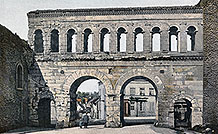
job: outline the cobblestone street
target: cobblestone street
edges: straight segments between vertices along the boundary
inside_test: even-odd
[[[104,126],[102,125],[98,125],[88,126],[88,128],[86,129],[80,129],[79,127],[60,129],[56,129],[52,130],[46,129],[26,128],[14,130],[7,133],[5,134],[22,134],[26,133],[41,134],[180,134],[180,133],[170,129],[166,128],[157,128],[152,125],[148,124],[144,125],[127,126],[122,128],[104,128]],[[197,134],[199,133],[193,132],[184,132],[187,134]]]

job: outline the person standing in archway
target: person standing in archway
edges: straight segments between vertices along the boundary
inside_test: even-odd
[[[83,125],[85,129],[86,128],[87,128],[89,120],[89,116],[87,115],[87,111],[86,113],[82,118],[79,123],[80,128],[82,128]]]

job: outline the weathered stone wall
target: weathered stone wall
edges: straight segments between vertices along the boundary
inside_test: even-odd
[[[179,99],[188,99],[192,104],[192,127],[202,123],[203,91],[203,62],[202,54],[203,48],[202,33],[202,12],[200,8],[190,7],[179,8],[163,10],[160,8],[147,11],[143,9],[134,8],[129,11],[129,8],[123,9],[113,9],[116,10],[125,10],[118,13],[111,9],[107,11],[107,9],[98,9],[91,11],[85,9],[81,11],[73,10],[68,11],[64,10],[50,11],[37,11],[28,13],[29,21],[29,44],[34,50],[34,32],[38,29],[42,30],[43,34],[44,52],[36,54],[35,58],[36,60],[35,65],[34,74],[36,82],[32,82],[30,88],[30,115],[29,119],[32,121],[32,125],[38,125],[37,106],[40,95],[43,91],[34,84],[40,81],[42,84],[46,82],[50,90],[48,98],[53,98],[54,103],[50,106],[54,109],[51,115],[52,122],[58,126],[69,126],[70,110],[70,89],[72,84],[81,77],[90,76],[99,79],[105,85],[106,91],[106,127],[119,127],[123,125],[120,119],[120,104],[121,88],[126,81],[135,76],[143,76],[153,81],[158,91],[158,113],[155,118],[163,125],[174,127],[174,102]],[[110,53],[105,53],[99,52],[99,31],[105,27],[110,30]],[[139,53],[133,51],[133,32],[136,27],[140,27],[143,29],[144,45],[144,51]],[[179,30],[179,47],[178,52],[169,52],[169,30],[170,26],[177,26]],[[116,32],[119,27],[124,27],[127,31],[127,52],[121,53],[117,51],[117,41]],[[156,26],[160,27],[161,33],[161,52],[151,52],[151,29]],[[195,26],[197,30],[196,37],[196,47],[195,51],[187,52],[186,35],[186,31],[189,26]],[[85,28],[90,28],[93,32],[93,53],[83,53],[83,32]],[[67,31],[72,28],[77,31],[77,42],[76,53],[71,53],[67,52],[66,41]],[[59,41],[60,51],[55,53],[50,50],[50,32],[54,29],[59,30]]]
[[[218,29],[217,24],[218,26],[218,1],[216,0],[203,0],[200,2],[200,6],[202,6],[204,11],[204,20],[203,18],[204,26],[204,58],[204,108],[204,112],[203,116],[204,122],[205,123],[217,131],[214,133],[218,133],[218,107],[217,109],[218,101],[218,54],[218,35],[217,33]]]
[[[27,43],[19,38],[18,36],[11,33],[8,29],[1,25],[0,26],[0,132],[2,132],[11,129],[24,126],[27,124],[28,110],[28,75],[28,68],[32,59],[32,52]],[[16,84],[16,69],[18,64],[23,66],[23,88],[21,89],[17,89]]]
[[[122,84],[118,82],[124,82],[134,76],[143,76],[153,80],[158,87],[158,113],[157,120],[161,123],[173,127],[174,118],[172,114],[175,100],[182,98],[188,99],[193,105],[192,126],[202,123],[202,103],[203,91],[202,70],[202,61],[156,61],[154,66],[154,62],[147,62],[143,61],[135,63],[134,61],[122,61],[122,63],[119,61],[112,62],[108,61],[70,62],[53,62],[38,62],[38,64],[44,79],[47,83],[54,97],[56,113],[52,115],[54,120],[56,120],[52,122],[60,122],[64,121],[66,127],[68,126],[69,120],[70,98],[69,94],[71,85],[74,81],[83,76],[92,76],[102,81],[106,88],[107,97],[106,100],[107,120],[108,126],[120,126],[120,91]],[[37,124],[37,116],[34,117],[33,115],[37,115],[36,111],[32,108],[31,111],[30,119],[35,121]],[[110,75],[108,68],[112,68],[112,72]],[[164,74],[160,74],[160,70],[164,70]],[[104,66],[97,66],[103,62]],[[115,124],[110,123],[113,120],[115,120]],[[33,99],[31,95],[29,100]]]

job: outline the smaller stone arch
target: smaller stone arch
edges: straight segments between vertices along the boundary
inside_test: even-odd
[[[179,50],[179,37],[180,39],[179,34],[179,27],[177,26],[172,25],[171,27],[170,25],[169,32],[169,51],[171,51],[178,52]]]
[[[190,95],[186,94],[177,94],[179,95],[175,95],[168,101],[171,102],[170,105],[171,110],[172,110],[172,106],[173,107],[176,100],[185,99],[186,99],[192,103],[192,107],[198,107],[198,104],[194,97]]]
[[[109,52],[109,45],[110,41],[109,43],[110,34],[110,30],[107,28],[102,28],[100,31],[100,52]]]
[[[117,30],[117,52],[126,52],[126,48],[127,42],[126,44],[127,39],[126,38],[127,30],[123,27],[119,27]]]
[[[86,28],[83,32],[84,40],[83,44],[84,46],[84,52],[92,52],[93,42],[92,36],[93,32],[90,28]]]
[[[41,29],[36,29],[34,33],[34,51],[37,53],[43,53],[44,51],[44,46],[43,41],[44,43],[43,38],[43,33]]]
[[[67,52],[76,52],[76,43],[77,45],[76,37],[77,35],[76,30],[71,28],[70,30],[69,28],[66,34],[67,34],[66,40],[67,38]]]
[[[98,33],[101,33],[101,31],[104,27],[105,28],[109,30],[109,34],[110,33],[112,28],[110,26],[104,25],[106,26],[102,26],[98,28]]]
[[[160,45],[160,33],[161,35],[160,27],[153,27],[151,32],[152,36],[150,37],[152,38],[151,41],[152,46],[151,44],[152,52],[156,51],[160,51],[161,46]]]
[[[143,43],[144,45],[143,40],[144,42],[143,35],[144,31],[141,27],[137,27],[136,29],[135,27],[133,34],[134,32],[134,51],[137,52],[142,52],[143,50]]]
[[[67,33],[70,29],[76,30],[75,31],[75,33],[78,33],[78,28],[72,25],[73,26],[69,25],[71,26],[67,26],[66,28],[62,28],[62,30],[66,35]]]
[[[177,25],[169,25],[169,29],[168,27],[169,31],[171,27],[175,27],[179,30],[177,31],[180,32],[180,27]]]
[[[197,30],[196,27],[191,25],[191,26],[188,27],[186,33],[187,31],[187,51],[194,51],[195,49],[196,39],[195,41],[196,35]]]
[[[51,52],[59,52],[59,39],[60,41],[59,36],[59,31],[57,29],[53,29],[50,34],[51,34],[50,40]]]
[[[190,102],[191,103],[191,107],[190,108],[192,112],[191,113],[190,121],[191,123],[189,127],[191,127],[191,128],[195,125],[194,122],[197,124],[201,124],[202,123],[198,121],[200,120],[196,118],[203,118],[201,117],[196,117],[195,114],[198,115],[199,115],[200,112],[195,111],[194,109],[199,108],[199,106],[196,100],[193,96],[185,94],[179,94],[172,96],[172,98],[168,101],[170,102],[169,107],[170,105],[169,110],[168,116],[167,119],[168,117],[168,122],[170,127],[175,127],[174,108],[174,103],[175,105],[176,101],[181,100],[186,100]],[[198,120],[197,122],[194,120]]]
[[[56,108],[56,104],[53,93],[49,90],[49,87],[45,84],[46,85],[41,86],[39,91],[35,90],[35,93],[31,101],[32,105],[32,108],[36,110],[37,112],[38,125],[41,127],[54,127],[56,124]]]

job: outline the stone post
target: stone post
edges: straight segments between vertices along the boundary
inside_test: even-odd
[[[44,30],[43,37],[44,51],[45,55],[49,54],[51,50],[51,46],[50,42],[51,38],[50,40],[51,36],[51,33],[49,32],[49,28],[45,28]]]
[[[100,42],[99,44],[100,40],[99,42],[100,38],[99,39],[100,36],[98,30],[99,29],[93,29],[92,37],[93,35],[92,42],[92,52],[95,53],[99,52],[100,50]]]
[[[84,35],[82,31],[78,31],[77,33],[77,37],[76,42],[77,42],[76,45],[76,52],[78,53],[82,53],[84,49],[83,47],[84,43],[83,41],[84,41],[83,37],[84,39]]]
[[[66,51],[67,53],[67,40],[66,42],[67,38],[65,31],[61,30],[59,30],[59,53],[64,54]]]
[[[143,36],[143,49],[144,53],[150,53],[151,51],[151,34],[149,30],[145,30],[147,31],[144,31]]]
[[[134,34],[132,30],[130,29],[128,29],[128,33],[126,35],[126,52],[128,53],[132,53],[134,50]]]
[[[160,34],[160,41],[161,47],[160,45],[161,52],[168,52],[169,50],[169,33],[167,28],[166,28],[162,30]]]
[[[180,50],[179,48],[180,52],[187,52],[187,38],[186,25],[179,27],[181,28],[180,31],[180,42],[177,44],[181,44],[178,46],[180,46]]]
[[[116,29],[111,29],[109,43],[109,49],[111,53],[116,53],[117,51],[117,34]]]

